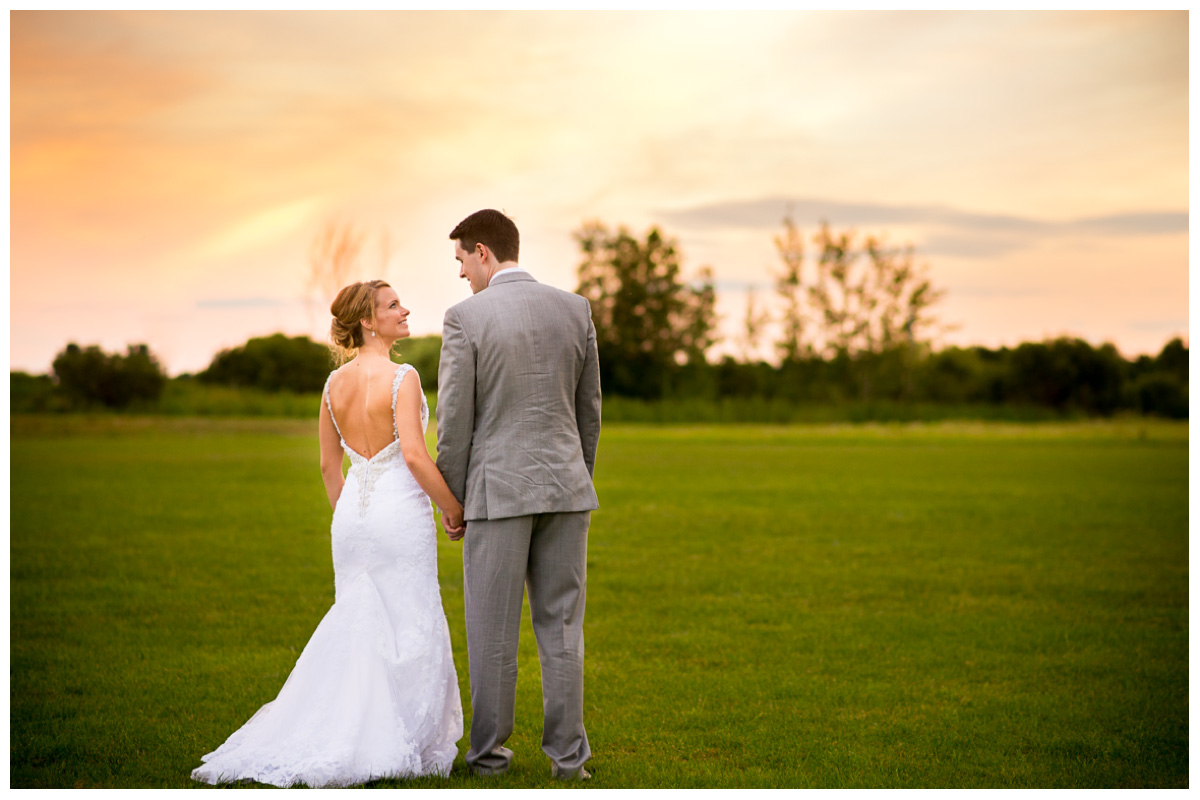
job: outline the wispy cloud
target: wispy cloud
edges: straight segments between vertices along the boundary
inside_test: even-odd
[[[229,298],[212,298],[197,300],[196,309],[236,309],[259,308],[270,308],[281,307],[293,304],[294,302],[278,298],[262,297],[233,297]]]
[[[760,199],[711,203],[683,209],[659,212],[671,224],[700,228],[779,229],[785,217],[790,217],[802,226],[824,220],[836,227],[866,227],[886,229],[891,226],[916,226],[930,229],[920,248],[926,253],[983,258],[999,255],[1028,246],[1042,237],[1075,234],[1107,236],[1131,236],[1188,233],[1189,212],[1168,211],[1119,214],[1059,221],[1017,216],[974,213],[945,206],[893,205],[775,196]]]

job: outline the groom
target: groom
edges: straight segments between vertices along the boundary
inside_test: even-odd
[[[544,719],[542,745],[556,779],[589,779],[584,765],[591,755],[583,723],[583,625],[586,588],[586,548],[590,511],[599,507],[592,480],[600,426],[601,398],[595,333],[587,299],[541,284],[518,265],[519,234],[513,222],[498,210],[483,210],[466,217],[451,233],[461,277],[467,279],[474,295],[450,308],[445,315],[437,394],[438,468],[463,506],[466,529],[463,549],[465,609],[473,713],[467,764],[479,775],[506,773],[514,753],[504,745],[514,728],[517,651],[523,590],[526,586],[541,664]]]

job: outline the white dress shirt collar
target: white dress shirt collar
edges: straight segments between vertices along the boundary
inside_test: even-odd
[[[505,274],[517,272],[525,272],[524,268],[518,266],[518,267],[507,268],[499,271],[494,274],[489,281],[489,286],[498,277]]]

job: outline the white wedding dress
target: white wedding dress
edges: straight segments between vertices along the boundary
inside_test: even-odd
[[[193,780],[216,784],[246,779],[279,786],[302,783],[312,787],[356,784],[383,777],[448,776],[463,732],[461,700],[437,578],[436,530],[430,501],[408,469],[397,438],[369,460],[350,448],[343,438],[340,443],[352,462],[333,515],[331,531],[336,601],[317,627],[276,699],[266,704],[192,773]],[[393,419],[399,382],[412,366],[398,365],[392,388]],[[326,382],[324,393],[325,405],[337,428]],[[421,428],[428,426],[428,408],[422,397]]]

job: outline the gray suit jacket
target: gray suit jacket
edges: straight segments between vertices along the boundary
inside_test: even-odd
[[[484,290],[450,308],[445,315],[439,374],[437,417],[438,443],[437,466],[465,510],[465,520],[494,519],[545,513],[594,510],[599,506],[592,479],[600,429],[601,397],[595,332],[587,299],[539,283],[526,272],[501,274]]]

